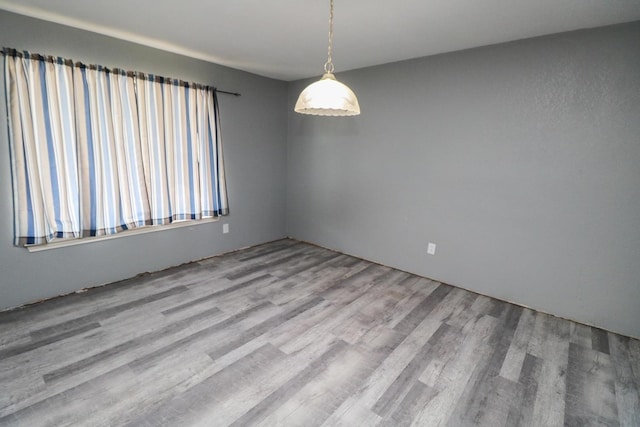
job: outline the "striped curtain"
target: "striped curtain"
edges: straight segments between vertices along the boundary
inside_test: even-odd
[[[218,110],[215,93],[198,85],[187,85],[179,81],[152,76],[140,76],[137,81],[138,102],[145,107],[140,109],[139,123],[144,162],[148,174],[150,207],[152,224],[165,224],[177,220],[190,220],[227,215],[229,211],[227,201],[222,148],[220,141]]]
[[[77,138],[75,142],[78,155],[77,171],[81,184],[80,198],[81,202],[82,236],[106,235],[148,224],[149,211],[138,128],[136,99],[134,78],[116,70],[113,73],[99,67],[85,67],[81,65],[75,68],[74,78]]]
[[[40,245],[55,239],[105,235],[148,225],[168,224],[177,220],[193,220],[229,214],[216,97],[212,88],[142,74],[85,65],[59,58],[45,57],[5,49],[5,81],[8,105],[12,174],[14,185],[15,245]]]

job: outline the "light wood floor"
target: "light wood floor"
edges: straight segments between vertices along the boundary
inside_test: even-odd
[[[640,426],[640,341],[526,309],[375,264],[291,240],[283,240],[0,314],[0,425],[51,426],[73,425],[190,426],[262,425],[311,426],[406,426],[513,426]]]

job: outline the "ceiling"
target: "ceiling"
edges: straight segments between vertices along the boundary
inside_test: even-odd
[[[76,0],[0,0],[0,8],[10,11],[87,30],[202,59],[265,76],[288,81],[321,75],[326,58],[329,0],[183,0],[179,1],[149,0],[120,0],[98,1]],[[337,72],[396,61],[559,32],[640,20],[640,0],[401,0],[387,1],[361,0],[335,0],[334,49],[333,59]]]

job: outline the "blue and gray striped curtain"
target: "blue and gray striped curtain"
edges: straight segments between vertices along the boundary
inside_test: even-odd
[[[213,88],[153,76],[78,64],[59,58],[45,57],[5,49],[5,79],[8,107],[15,218],[15,245],[40,245],[56,239],[106,235],[142,226],[166,224],[179,220],[194,220],[228,214],[228,208],[217,102]]]

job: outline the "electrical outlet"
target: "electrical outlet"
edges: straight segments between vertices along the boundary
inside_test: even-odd
[[[436,248],[436,244],[434,243],[429,242],[428,245],[427,249],[427,253],[430,255],[435,255]]]
[[[223,224],[223,234],[229,233],[229,225],[230,224],[227,223]]]

